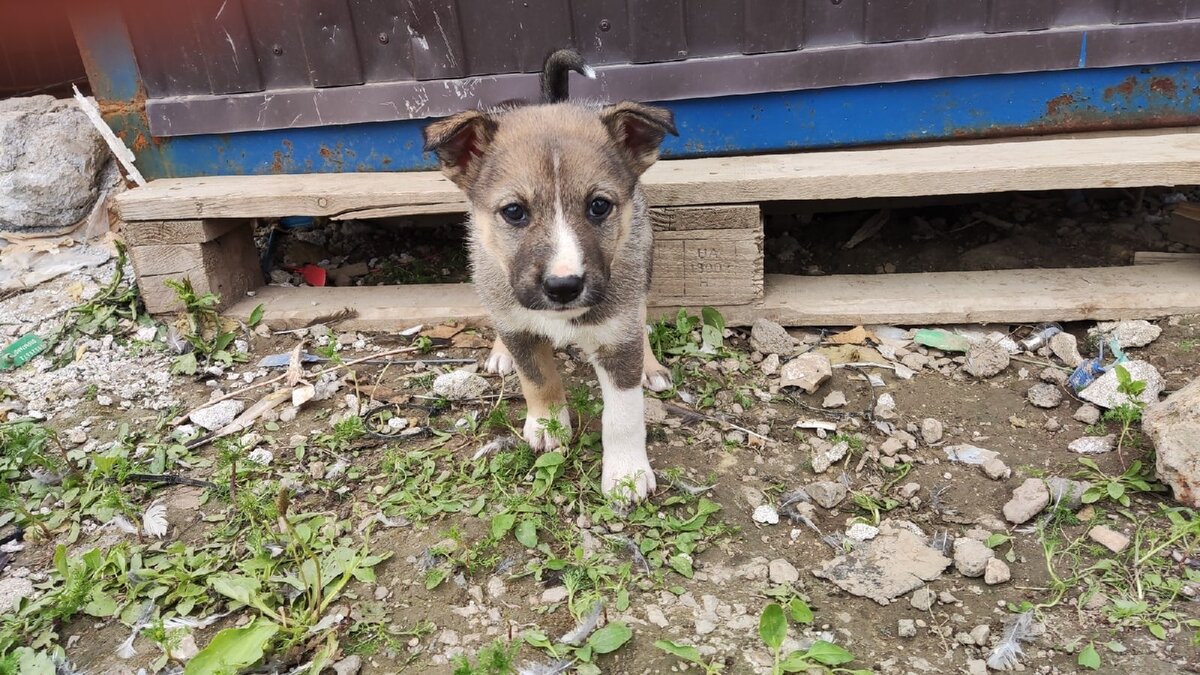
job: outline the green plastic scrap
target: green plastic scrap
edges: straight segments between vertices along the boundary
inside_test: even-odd
[[[46,349],[46,342],[40,337],[32,332],[23,336],[5,348],[0,353],[0,371],[6,371],[21,367]]]
[[[922,329],[915,332],[913,339],[915,343],[947,352],[965,352],[969,350],[971,344],[967,338],[941,329]]]

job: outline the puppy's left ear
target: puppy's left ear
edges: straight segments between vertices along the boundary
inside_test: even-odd
[[[640,175],[654,163],[658,157],[660,146],[667,134],[678,136],[672,112],[668,109],[631,102],[623,102],[601,109],[600,117],[636,174]]]
[[[424,130],[425,152],[436,152],[442,173],[462,189],[467,190],[477,177],[481,159],[493,140],[498,126],[497,120],[490,115],[477,111],[466,111],[428,125]]]

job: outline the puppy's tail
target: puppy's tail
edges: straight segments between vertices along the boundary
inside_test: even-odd
[[[569,96],[569,72],[573,71],[593,80],[596,76],[595,71],[585,63],[581,55],[573,49],[561,49],[549,55],[544,64],[541,82],[542,103],[557,103],[567,100]]]

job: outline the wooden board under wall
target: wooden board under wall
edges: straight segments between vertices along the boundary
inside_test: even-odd
[[[1115,132],[757,156],[722,157],[661,161],[648,169],[642,181],[651,206],[677,206],[718,204],[754,204],[771,201],[944,195],[1020,191],[1194,184],[1200,174],[1200,136],[1194,128]],[[464,213],[466,200],[455,186],[435,172],[397,172],[253,176],[228,176],[157,180],[116,197],[118,213],[125,221],[294,215],[353,217],[359,212],[399,214],[410,213]]]
[[[182,306],[175,291],[166,285],[167,280],[190,279],[196,294],[212,293],[221,297],[218,309],[225,309],[245,298],[247,292],[260,288],[264,280],[250,226],[232,228],[215,239],[202,243],[174,244],[160,244],[130,247],[129,253],[137,278],[138,286],[146,308],[152,315],[178,311]]]
[[[971,323],[1035,323],[1046,321],[1105,320],[1161,317],[1176,314],[1200,313],[1200,259],[1152,265],[1079,269],[1015,270],[878,275],[838,275],[822,277],[767,275],[764,300],[759,304],[718,307],[730,326],[747,326],[760,316],[791,326],[848,326],[860,324],[887,324],[917,326]],[[294,289],[267,287],[230,308],[230,314],[245,319],[259,302],[266,308],[264,319],[274,329],[300,327],[349,307],[358,313],[338,326],[346,330],[393,331],[413,325],[455,320],[485,326],[488,318],[469,283],[436,285]],[[671,316],[677,307],[653,307],[650,316]]]

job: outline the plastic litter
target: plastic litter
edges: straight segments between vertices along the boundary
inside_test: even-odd
[[[1109,340],[1108,347],[1114,358],[1113,362],[1106,367],[1104,363],[1104,343],[1101,343],[1099,356],[1086,360],[1078,366],[1068,379],[1067,383],[1072,389],[1077,394],[1085,389],[1094,381],[1117,365],[1128,362],[1128,357],[1120,348],[1115,340]]]
[[[33,333],[28,333],[0,351],[0,371],[5,371],[21,367],[46,349],[47,345],[41,337]]]
[[[915,332],[913,339],[915,343],[947,352],[967,352],[972,344],[966,337],[940,329],[922,329]]]
[[[1057,334],[1062,332],[1062,327],[1056,323],[1050,323],[1039,326],[1035,333],[1021,342],[1021,346],[1028,352],[1033,352],[1048,344],[1050,338]]]

